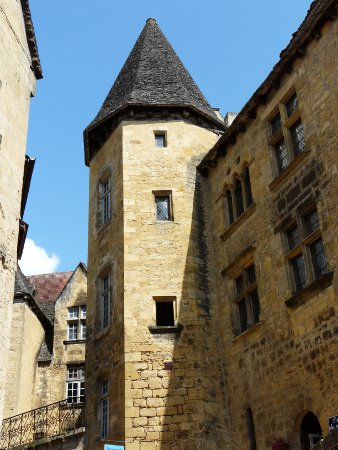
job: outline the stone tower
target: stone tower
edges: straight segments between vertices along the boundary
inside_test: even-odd
[[[220,381],[224,378],[220,372],[211,326],[210,277],[207,266],[203,208],[196,167],[206,153],[217,141],[224,126],[207,102],[154,20],[149,19],[96,117],[84,132],[86,163],[90,168],[89,244],[88,265],[88,339],[86,361],[86,404],[88,449],[102,449],[105,442],[123,445],[129,450],[160,450],[223,449],[227,447],[224,435],[226,412]]]

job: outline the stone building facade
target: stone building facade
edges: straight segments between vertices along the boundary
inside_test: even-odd
[[[27,163],[25,157],[26,141],[30,98],[35,95],[36,80],[42,78],[42,74],[32,22],[29,9],[28,0],[7,0],[1,2],[0,9],[0,164],[1,168],[0,187],[0,344],[0,424],[3,416],[4,391],[7,363],[7,357],[10,344],[10,333],[12,313],[12,303],[14,292],[14,281],[17,264],[17,257],[22,249],[22,243],[27,227],[22,219],[26,194],[23,185],[24,174]],[[20,242],[18,243],[19,231],[20,229]]]
[[[19,267],[16,276],[10,351],[9,351],[3,429],[0,435],[0,447],[10,441],[10,446],[5,448],[13,448],[20,438],[24,444],[33,441],[37,448],[46,444],[56,449],[65,447],[65,440],[71,448],[82,449],[84,432],[82,414],[85,392],[85,372],[86,308],[87,276],[86,268],[81,262],[74,271],[30,276],[25,278]],[[50,416],[49,420],[40,418],[46,416]],[[70,426],[72,433],[66,433]],[[36,410],[35,417],[31,410]]]
[[[120,445],[129,450],[270,449],[278,437],[288,442],[291,450],[306,450],[328,432],[327,417],[337,414],[333,381],[337,375],[336,230],[337,165],[334,85],[336,62],[333,49],[336,35],[335,1],[316,0],[275,67],[239,114],[225,123],[208,104],[153,19],[149,19],[97,116],[84,133],[86,163],[90,168],[88,282],[88,319],[86,415],[89,450],[103,449],[105,443]]]

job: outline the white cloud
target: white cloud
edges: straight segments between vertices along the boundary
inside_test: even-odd
[[[56,271],[58,267],[60,262],[60,258],[54,253],[50,254],[43,248],[35,244],[33,240],[27,237],[25,244],[22,258],[19,262],[20,267],[23,273],[28,276],[29,275],[52,273]]]

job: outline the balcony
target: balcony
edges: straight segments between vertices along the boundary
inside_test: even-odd
[[[19,448],[23,445],[33,444],[37,447],[37,441],[43,440],[43,442],[47,442],[58,436],[64,438],[66,434],[71,434],[83,428],[83,404],[70,404],[64,400],[20,414],[3,420],[0,437],[0,450],[5,450]]]

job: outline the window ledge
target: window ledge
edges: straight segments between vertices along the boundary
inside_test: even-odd
[[[226,229],[220,237],[223,240],[227,239],[246,219],[252,215],[256,208],[256,204],[252,203],[232,224]]]
[[[86,340],[84,339],[80,339],[76,340],[65,340],[64,339],[63,344],[67,345],[72,344],[85,344],[86,342]]]
[[[332,284],[334,273],[333,271],[325,274],[321,276],[303,289],[301,291],[297,292],[285,301],[286,306],[291,308],[299,306],[304,303],[310,298],[319,292],[325,289]]]
[[[241,333],[233,337],[233,341],[236,341],[240,339],[248,336],[252,334],[256,331],[260,329],[262,325],[262,321],[259,321],[254,324],[249,328]]]
[[[178,323],[177,325],[171,326],[148,326],[150,333],[155,334],[165,334],[180,333],[183,329],[184,328],[182,324]]]
[[[303,150],[302,152],[298,154],[282,172],[270,183],[269,187],[272,192],[276,191],[295,171],[297,169],[302,165],[304,161],[308,156],[310,152],[310,150]]]

